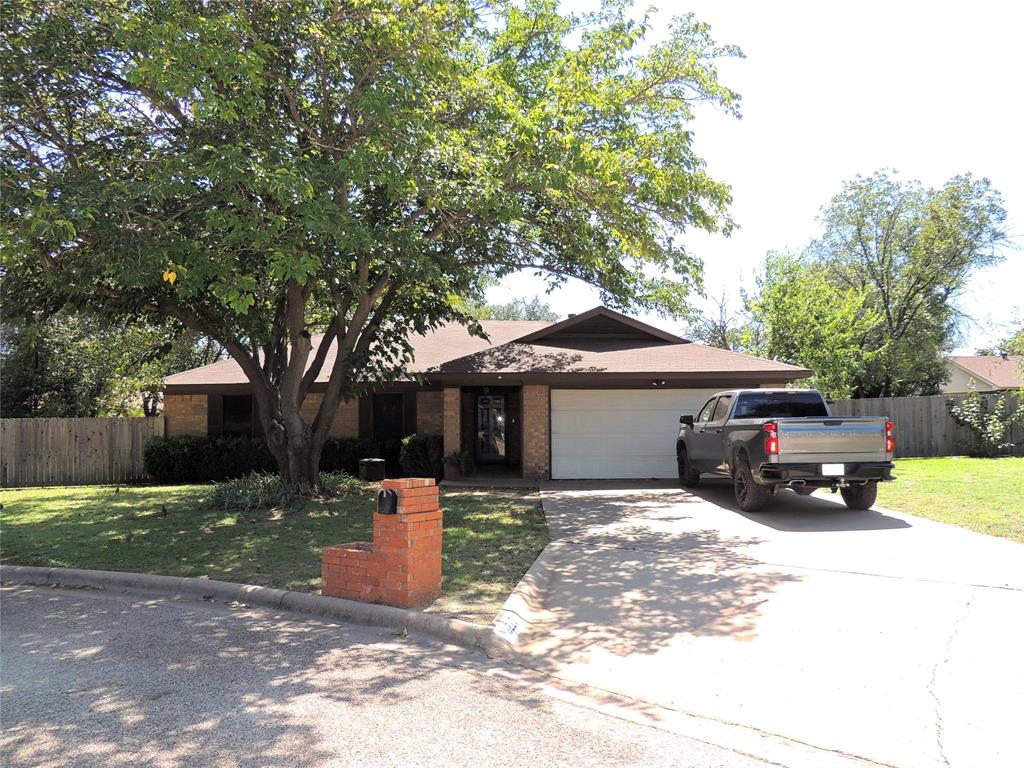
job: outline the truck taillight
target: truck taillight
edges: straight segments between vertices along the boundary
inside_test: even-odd
[[[886,421],[886,453],[890,454],[894,453],[894,425],[892,421]]]
[[[777,424],[770,422],[763,425],[763,429],[767,434],[765,441],[765,451],[766,455],[778,455],[779,451],[779,446]]]

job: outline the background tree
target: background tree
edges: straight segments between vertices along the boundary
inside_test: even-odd
[[[208,364],[220,359],[222,351],[217,343],[169,324],[162,327],[120,324],[112,326],[103,318],[60,312],[48,315],[38,313],[13,317],[5,310],[5,320],[0,326],[0,413],[5,417],[79,417],[156,415],[163,378],[172,373]]]
[[[877,353],[865,344],[881,319],[871,306],[867,291],[844,287],[835,281],[826,267],[804,257],[785,254],[768,254],[763,275],[759,278],[757,295],[750,299],[748,306],[760,330],[760,343],[750,347],[754,354],[807,367],[815,373],[808,384],[820,390],[829,398],[848,398],[867,374]]]
[[[1013,356],[1024,356],[1024,324],[1021,324],[1016,330],[1010,333],[995,346],[986,348],[980,348],[976,350],[976,354],[981,355],[992,355],[1005,354]],[[1019,324],[1022,322],[1018,319],[1015,323]]]
[[[959,318],[955,300],[975,271],[999,261],[998,247],[1008,239],[1003,228],[1005,214],[1000,197],[987,180],[958,175],[938,189],[927,189],[917,182],[902,182],[889,174],[882,172],[850,181],[823,211],[824,234],[797,258],[768,256],[759,295],[750,302],[756,320],[765,328],[765,353],[813,369],[832,397],[873,397],[936,393],[946,376],[943,358],[954,346]]]
[[[864,343],[876,354],[856,383],[854,396],[865,397],[936,393],[946,375],[942,358],[953,348],[959,316],[954,302],[974,272],[999,261],[998,247],[1008,239],[1003,226],[1006,217],[1001,198],[987,179],[975,179],[969,174],[956,176],[937,189],[927,189],[917,182],[901,182],[892,174],[881,172],[849,181],[823,212],[824,236],[811,246],[810,254],[828,269],[830,277],[849,289],[866,293],[868,303],[881,319]]]
[[[481,331],[453,297],[479,295],[479,281],[526,269],[546,275],[553,285],[573,277],[598,287],[606,304],[679,314],[700,266],[674,238],[683,229],[728,230],[728,189],[708,176],[686,127],[698,102],[735,112],[738,96],[718,82],[714,61],[740,52],[712,41],[707,26],[687,17],[676,20],[664,42],[646,45],[647,23],[630,21],[626,3],[610,2],[585,19],[560,15],[553,0],[477,4],[464,0],[396,0],[218,3],[58,0],[14,0],[7,4],[0,47],[5,268],[38,271],[48,300],[84,304],[115,317],[167,316],[222,345],[249,379],[264,433],[286,481],[315,484],[320,451],[339,403],[375,382],[402,374],[410,355],[408,336],[454,319]],[[300,409],[333,344],[338,350],[317,414],[307,423]],[[314,349],[310,337],[321,330],[326,340]]]
[[[747,310],[748,296],[741,291],[742,309],[738,311],[733,311],[725,294],[711,303],[711,308],[706,311],[693,311],[688,318],[682,333],[686,338],[706,345],[738,352],[760,353],[762,349],[761,326],[756,323]]]
[[[472,307],[469,311],[477,320],[537,320],[553,322],[559,320],[559,315],[549,305],[538,297],[531,299],[516,299],[504,304],[483,304]]]

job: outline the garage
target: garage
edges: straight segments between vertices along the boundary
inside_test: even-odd
[[[722,389],[551,389],[551,475],[553,479],[613,479],[676,478],[675,445],[681,414],[695,414],[710,396]]]

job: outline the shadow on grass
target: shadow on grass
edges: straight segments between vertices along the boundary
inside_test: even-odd
[[[3,492],[1,561],[13,564],[138,572],[217,579],[311,592],[320,590],[322,546],[371,538],[376,486],[368,486],[341,498],[304,502],[286,509],[239,511],[207,508],[203,502],[208,486],[85,487],[30,489]],[[441,611],[487,623],[547,542],[547,530],[537,494],[517,491],[483,490],[444,493],[443,588],[450,602],[442,605]]]

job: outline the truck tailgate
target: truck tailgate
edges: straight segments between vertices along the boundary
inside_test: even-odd
[[[779,463],[836,463],[881,462],[886,461],[885,442],[886,419],[871,417],[824,417],[822,418],[780,419],[778,423],[779,445]]]

